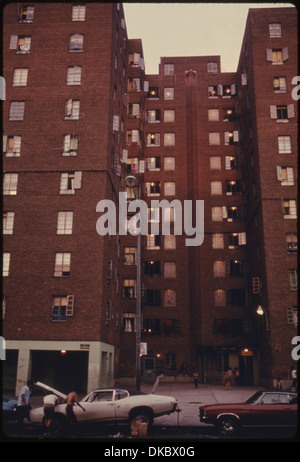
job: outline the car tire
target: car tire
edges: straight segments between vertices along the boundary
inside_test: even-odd
[[[131,422],[135,421],[135,422],[139,421],[140,422],[147,423],[148,427],[152,425],[154,420],[153,417],[152,413],[150,411],[142,409],[140,410],[136,409],[138,410],[134,410],[131,414],[130,419]]]
[[[231,416],[223,416],[219,418],[217,425],[219,434],[227,436],[231,436],[235,435],[239,432],[240,428],[239,422],[238,421],[235,417]]]
[[[65,433],[67,425],[67,421],[65,416],[63,414],[55,413],[53,419],[53,426],[55,433],[61,435]]]

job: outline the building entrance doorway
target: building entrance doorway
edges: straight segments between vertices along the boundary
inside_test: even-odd
[[[241,385],[253,386],[253,356],[249,356],[241,355],[239,357],[239,363],[240,379]]]
[[[142,367],[143,373],[143,381],[146,383],[154,383],[156,378],[156,358],[154,357],[143,357],[143,369]]]
[[[82,351],[67,351],[64,355],[59,351],[32,351],[31,354],[32,365],[31,370],[31,376],[33,380],[42,382],[66,394],[76,388],[79,393],[87,393],[88,361],[88,352]]]

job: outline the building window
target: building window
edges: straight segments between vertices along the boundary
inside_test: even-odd
[[[164,185],[164,192],[165,196],[174,196],[176,192],[175,191],[175,182],[165,182]]]
[[[3,268],[2,273],[3,277],[5,277],[9,276],[10,262],[10,255],[12,254],[5,252],[7,253],[3,253]]]
[[[208,120],[211,121],[219,121],[219,109],[208,109]]]
[[[77,4],[79,5],[73,5],[72,8],[72,21],[85,21],[86,7],[87,6],[83,5]]]
[[[80,85],[81,83],[81,66],[71,66],[73,67],[68,67],[67,74],[67,85]]]
[[[298,283],[297,270],[295,269],[291,269],[293,270],[289,270],[288,273],[290,286],[290,290],[293,291],[297,291],[298,289]]]
[[[216,289],[214,292],[214,306],[220,307],[221,306],[226,306],[226,291],[223,289]]]
[[[293,325],[296,329],[298,326],[298,310],[297,306],[292,306],[287,308],[287,323]]]
[[[215,249],[224,249],[224,234],[222,233],[216,233],[212,235],[212,248]]]
[[[225,277],[225,261],[214,261],[213,266],[213,271],[214,277]]]
[[[237,306],[242,306],[246,305],[246,291],[243,289],[231,289],[233,290],[229,290],[226,295],[227,297],[227,303],[228,305]]]
[[[141,61],[142,59],[140,53],[129,53],[129,66],[132,67],[140,67],[141,65]]]
[[[274,77],[273,80],[273,88],[275,93],[282,93],[287,91],[286,78],[287,77]]]
[[[294,171],[292,167],[285,167],[277,166],[277,178],[281,183],[282,186],[290,186],[294,185]]]
[[[246,245],[246,233],[244,232],[241,232],[237,233],[230,233],[229,236],[229,249],[235,249],[239,247],[240,246]]]
[[[14,173],[5,173],[3,179],[3,195],[16,195],[17,193],[18,174]]]
[[[290,254],[295,254],[297,253],[298,245],[298,235],[295,233],[287,233],[286,236],[286,243],[287,253]]]
[[[279,37],[281,37],[282,36],[281,31],[281,23],[270,23],[269,26],[269,32],[270,38]]]
[[[128,117],[131,118],[135,118],[135,119],[140,117],[140,104],[136,103],[129,103],[128,110]]]
[[[144,303],[147,305],[152,306],[160,306],[161,304],[161,290],[151,289],[145,289]]]
[[[235,170],[239,169],[240,164],[239,163],[239,156],[235,154],[234,155],[226,156],[225,157],[225,169],[228,170]]]
[[[242,192],[242,188],[241,181],[239,180],[229,180],[231,181],[226,181],[226,195],[240,195]]]
[[[292,152],[291,145],[291,138],[290,136],[282,135],[280,136],[278,136],[278,153],[281,154],[287,154]]]
[[[176,353],[166,353],[165,358],[165,364],[164,366],[166,371],[176,371]]]
[[[159,250],[160,248],[161,239],[161,235],[154,235],[148,234],[147,236],[147,240],[146,249],[149,250]]]
[[[10,45],[10,49],[12,49],[16,50],[16,53],[21,54],[26,54],[30,53],[31,45],[31,37],[29,36],[21,36],[13,35],[11,36]]]
[[[136,247],[125,247],[124,250],[124,265],[135,265],[136,263]]]
[[[148,171],[159,171],[160,169],[161,160],[160,157],[148,157],[150,158],[146,158],[146,163]]]
[[[230,131],[224,132],[224,144],[227,145],[233,145],[238,143],[239,141],[239,133],[236,129],[236,131]]]
[[[159,87],[149,87],[148,91],[147,92],[147,99],[159,99]]]
[[[63,138],[63,151],[62,155],[65,156],[75,156],[77,155],[78,141],[78,136],[73,134],[71,135],[65,135]]]
[[[145,184],[146,188],[146,192],[147,196],[156,196],[160,195],[161,189],[160,182],[158,181],[154,182],[146,182]]]
[[[167,336],[175,336],[180,335],[180,323],[178,319],[166,319],[164,322],[164,335]]]
[[[208,87],[208,97],[211,98],[217,98],[218,96],[218,86],[216,85],[211,86],[213,85],[209,86]]]
[[[164,249],[167,250],[176,250],[176,236],[174,235],[164,235]]]
[[[214,157],[210,157],[210,169],[213,170],[221,170],[221,157],[217,156],[212,156]]]
[[[82,172],[72,172],[68,173],[63,173],[61,174],[60,187],[60,194],[74,194],[76,189],[80,189],[81,187]]]
[[[161,273],[161,262],[159,261],[151,261],[153,260],[144,262],[144,272],[145,276],[153,278],[155,275],[160,275]]]
[[[219,206],[214,206],[216,207],[212,207],[212,221],[216,222],[220,222],[223,221],[223,207]]]
[[[234,108],[223,108],[223,121],[226,122],[234,121],[236,119],[235,110]]]
[[[282,205],[283,205],[283,209],[284,217],[286,219],[292,218],[290,219],[296,219],[297,217],[297,211],[296,204],[296,200],[292,199],[284,199]]]
[[[27,6],[22,6],[20,7],[19,16],[19,22],[22,23],[31,23],[33,22],[34,14],[34,8],[33,6],[29,6],[25,5]]]
[[[271,63],[274,65],[283,64],[288,58],[289,56],[287,47],[286,47],[282,49],[267,49],[266,51],[267,61],[273,62]]]
[[[70,36],[69,52],[79,52],[83,51],[83,35],[81,34],[74,34]]]
[[[175,158],[173,157],[164,157],[164,170],[167,171],[174,171],[175,169]]]
[[[122,331],[125,332],[135,332],[136,330],[136,317],[135,313],[123,313],[123,326]]]
[[[131,92],[138,92],[142,89],[141,88],[140,78],[129,78],[128,81],[128,91]]]
[[[55,267],[54,276],[57,277],[66,277],[70,275],[71,254],[69,253],[56,253],[55,260]]]
[[[134,279],[124,279],[123,282],[123,290],[122,294],[123,298],[129,299],[136,298],[136,280]]]
[[[156,336],[160,335],[160,319],[144,319],[143,322],[142,335],[145,336]]]
[[[209,135],[209,145],[212,146],[220,145],[220,133],[218,132],[210,132]]]
[[[222,182],[220,181],[212,181],[211,184],[211,195],[222,195]]]
[[[69,316],[73,316],[74,308],[74,297],[73,295],[69,295],[67,296],[57,296],[53,297],[52,304],[51,322],[52,321],[66,321],[67,317]]]
[[[167,307],[175,307],[176,305],[176,290],[168,289],[164,291],[164,306]]]
[[[288,119],[293,118],[295,115],[294,106],[295,105],[292,104],[288,105],[271,105],[270,108],[270,115],[271,119],[277,119],[278,122],[288,122]]]
[[[175,122],[175,111],[173,110],[164,110],[164,122],[167,123],[171,123]]]
[[[173,133],[165,133],[164,136],[164,146],[175,146],[175,134]]]
[[[65,120],[78,120],[79,118],[80,105],[80,101],[78,100],[74,100],[70,99],[66,101],[65,110]]]
[[[160,146],[160,133],[151,133],[147,134],[147,145],[148,147],[152,146],[156,147]]]
[[[28,69],[26,68],[16,68],[15,70],[14,68],[13,81],[13,86],[26,86],[27,84],[28,73]]]
[[[174,88],[172,87],[167,87],[165,88],[164,89],[164,99],[167,100],[174,100]]]
[[[176,263],[174,262],[165,262],[164,267],[164,277],[167,278],[175,278],[176,276]]]
[[[139,159],[137,158],[128,158],[127,161],[126,169],[127,173],[131,173],[135,174],[139,172]]]
[[[218,71],[218,63],[216,62],[208,62],[207,65],[207,72],[211,74],[216,74]]]
[[[18,157],[20,156],[21,144],[21,136],[3,136],[3,150],[7,158],[8,157]]]
[[[164,64],[164,75],[174,75],[174,64]]]
[[[15,213],[13,212],[3,212],[3,234],[13,234],[14,220]]]
[[[58,211],[57,222],[57,234],[72,234],[73,222],[73,212],[71,211],[60,211],[59,213]]]
[[[11,101],[10,107],[9,120],[12,121],[23,121],[24,117],[25,107],[25,102],[21,101],[13,101],[12,103]]]
[[[160,110],[156,110],[158,109],[154,110],[148,110],[147,113],[147,122],[150,123],[159,123],[161,120],[161,114]]]

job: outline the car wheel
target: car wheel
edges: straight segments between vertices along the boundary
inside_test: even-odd
[[[237,434],[239,430],[239,423],[235,417],[229,416],[224,416],[220,418],[218,422],[218,429],[219,433],[223,435],[230,436]]]
[[[154,416],[150,415],[150,412],[143,410],[137,410],[132,412],[130,420],[132,421],[130,422],[138,422],[147,423],[148,426],[151,426],[153,423],[153,417]]]
[[[57,434],[62,434],[65,432],[67,423],[66,418],[64,415],[60,414],[56,413],[58,414],[54,414],[53,420],[53,424],[54,432]]]

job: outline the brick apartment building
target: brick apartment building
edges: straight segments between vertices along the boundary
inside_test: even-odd
[[[269,384],[276,374],[286,379],[291,360],[291,339],[296,335],[297,315],[297,230],[296,226],[297,172],[297,104],[292,97],[292,79],[297,73],[297,13],[293,8],[255,9],[249,12],[237,73],[221,73],[219,56],[161,58],[158,75],[146,75],[141,39],[128,40],[122,4],[97,3],[15,4],[5,6],[3,53],[7,95],[3,105],[4,163],[4,199],[3,334],[7,347],[4,371],[4,387],[18,389],[30,375],[65,390],[76,383],[81,390],[133,380],[135,374],[137,275],[137,237],[132,234],[99,236],[95,226],[100,215],[96,208],[101,199],[113,200],[118,211],[119,192],[127,192],[128,204],[136,197],[135,191],[125,185],[127,176],[137,177],[140,196],[147,203],[149,226],[164,219],[177,220],[185,201],[204,201],[204,240],[202,245],[186,246],[187,234],[176,235],[173,222],[169,233],[141,235],[141,296],[142,300],[141,341],[148,346],[141,359],[142,381],[153,381],[157,375],[189,375],[197,366],[202,381],[219,382],[227,366],[240,368],[243,384]],[[154,200],[169,201],[170,207],[163,211],[152,205]],[[181,209],[170,206],[176,200],[183,205]]]

